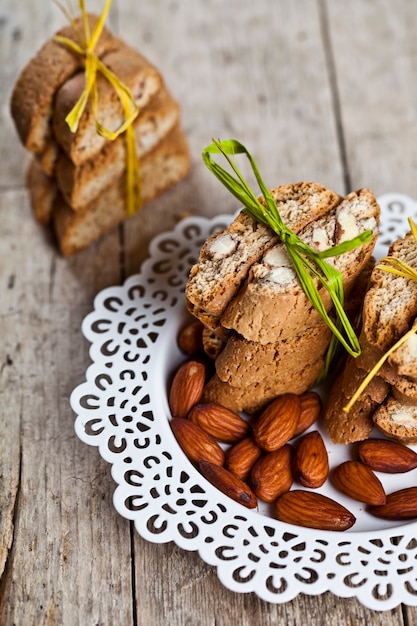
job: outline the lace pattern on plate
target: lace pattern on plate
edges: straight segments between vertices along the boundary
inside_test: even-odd
[[[173,231],[157,236],[151,243],[149,257],[138,274],[132,276],[122,285],[102,290],[94,300],[94,310],[83,320],[82,333],[91,344],[90,353],[92,364],[88,367],[84,383],[75,388],[71,396],[71,405],[76,415],[75,427],[78,437],[87,444],[98,447],[100,454],[111,466],[112,477],[118,485],[114,494],[114,507],[124,517],[132,520],[141,536],[152,542],[174,542],[185,550],[197,550],[204,561],[216,567],[219,579],[228,588],[237,592],[255,592],[260,598],[273,603],[287,602],[301,592],[313,595],[329,590],[341,597],[355,596],[367,607],[380,610],[390,609],[401,603],[417,606],[417,523],[397,524],[369,519],[359,503],[354,512],[362,522],[346,532],[325,532],[291,526],[273,519],[268,509],[248,510],[223,495],[205,480],[187,459],[175,441],[169,425],[169,411],[166,392],[172,371],[184,358],[176,347],[176,334],[187,318],[184,305],[184,289],[190,267],[196,261],[201,245],[209,235],[226,226],[232,216],[219,216],[212,220],[196,217],[184,219]],[[417,217],[417,203],[402,194],[387,194],[379,199],[382,211],[381,232],[376,254],[382,256],[389,244],[408,230],[407,216]],[[327,441],[333,464],[342,461],[344,452]],[[342,501],[340,494],[332,494],[330,486],[321,491]],[[405,478],[415,484],[416,475]],[[351,500],[346,506],[352,510]]]

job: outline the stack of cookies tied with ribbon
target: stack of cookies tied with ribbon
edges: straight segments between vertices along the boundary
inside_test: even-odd
[[[361,351],[356,331],[356,319],[374,262],[372,255],[379,231],[380,209],[373,193],[365,188],[343,197],[317,183],[303,182],[268,189],[262,179],[255,162],[244,146],[235,140],[215,142],[202,153],[205,163],[221,182],[242,202],[243,208],[225,229],[212,235],[202,246],[197,263],[192,267],[186,287],[186,302],[189,312],[202,322],[204,349],[214,361],[215,372],[206,385],[203,396],[204,402],[216,402],[237,412],[258,413],[275,397],[287,393],[301,394],[325,379],[333,359],[341,346],[355,359]],[[235,156],[242,153],[248,157],[262,193],[258,198],[237,167]],[[232,173],[219,165],[213,154],[226,157]]]
[[[180,107],[169,91],[160,72],[141,54],[108,30],[104,24],[110,5],[108,0],[101,16],[87,14],[81,2],[81,17],[70,19],[70,23],[44,44],[22,71],[14,87],[11,98],[11,113],[21,142],[32,155],[27,174],[27,182],[35,218],[41,223],[53,225],[61,251],[66,256],[77,253],[141,209],[184,178],[189,173],[190,159],[187,141],[181,126]]]
[[[368,439],[374,429],[386,436],[407,444],[417,444],[417,226],[409,219],[411,229],[406,235],[393,242],[387,254],[372,271],[362,306],[360,340],[362,350],[357,360],[347,356],[339,374],[331,387],[324,415],[324,424],[333,443],[347,444]]]

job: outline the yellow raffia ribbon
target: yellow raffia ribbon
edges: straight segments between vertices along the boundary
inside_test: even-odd
[[[342,408],[344,412],[348,413],[354,404],[371,381],[378,372],[384,363],[395,350],[408,340],[408,338],[417,332],[417,328],[413,327],[405,334],[401,337],[399,341],[395,344],[386,352],[372,369],[363,381],[354,394],[351,399],[345,407]]]
[[[405,262],[395,257],[391,257],[387,256],[387,257],[382,258],[376,267],[377,269],[381,269],[402,277],[413,280],[417,281],[417,270],[413,268]],[[408,218],[409,225],[415,241],[417,245],[417,227],[412,218]]]
[[[344,412],[348,413],[368,385],[381,368],[390,355],[404,343],[414,334],[417,332],[417,328],[413,326],[408,332],[404,335],[385,353],[368,374],[362,382],[351,399],[345,407],[343,407]],[[401,277],[417,281],[417,271],[405,262],[395,257],[386,256],[377,264],[376,268],[392,273]],[[415,241],[417,245],[417,226],[411,218],[407,218]]]
[[[104,8],[92,32],[90,30],[87,13],[84,0],[78,0],[84,28],[84,34],[78,33],[81,45],[66,37],[56,35],[54,40],[85,58],[85,88],[79,99],[65,119],[72,133],[77,132],[80,120],[90,97],[97,133],[106,139],[111,141],[117,138],[121,133],[126,133],[126,212],[128,216],[132,215],[142,206],[140,178],[140,166],[136,146],[133,123],[140,112],[131,91],[98,57],[94,51],[103,29],[110,7],[112,0],[106,0]],[[99,109],[99,103],[97,83],[97,73],[101,74],[112,86],[118,95],[124,111],[124,121],[115,131],[111,131],[103,126],[98,119]],[[69,19],[75,31],[78,32],[77,26],[73,17],[60,6]]]

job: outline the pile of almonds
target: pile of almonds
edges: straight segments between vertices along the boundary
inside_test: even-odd
[[[307,431],[319,418],[322,408],[321,397],[314,391],[308,391],[299,396],[289,393],[277,397],[251,422],[220,404],[200,402],[207,377],[207,366],[204,356],[201,337],[202,329],[200,322],[193,322],[181,330],[178,339],[178,346],[188,358],[175,372],[169,392],[169,404],[172,416],[171,425],[174,435],[186,455],[208,481],[232,499],[249,508],[256,508],[259,500],[272,504],[274,517],[284,522],[315,529],[341,531],[352,527],[357,519],[350,511],[338,502],[314,490],[320,487],[329,479],[334,487],[346,496],[367,505],[367,511],[377,517],[397,521],[417,518],[417,486],[405,488],[387,495],[381,482],[374,472],[398,473],[407,472],[417,467],[417,453],[401,443],[382,439],[369,439],[357,444],[357,460],[348,460],[329,471],[328,453],[323,438],[318,430]],[[291,489],[295,483],[301,488]]]

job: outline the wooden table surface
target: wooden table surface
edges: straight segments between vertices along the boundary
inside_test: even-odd
[[[72,389],[84,380],[89,346],[79,330],[84,316],[92,309],[94,296],[105,287],[120,284],[139,269],[154,234],[172,227],[184,212],[209,216],[236,210],[237,203],[206,169],[199,155],[213,137],[239,139],[251,150],[269,187],[301,180],[317,180],[342,194],[366,185],[377,195],[396,190],[417,198],[417,14],[415,0],[227,0],[113,0],[108,27],[133,45],[157,66],[182,107],[182,117],[192,154],[192,170],[189,178],[118,229],[72,259],[60,256],[51,233],[33,221],[24,179],[29,156],[20,145],[9,112],[10,93],[20,70],[48,38],[66,21],[52,0],[0,0],[0,273],[1,280],[0,317],[0,624],[5,625],[202,625],[384,625],[417,624],[417,609],[402,606],[382,613],[366,609],[356,599],[340,599],[328,592],[320,596],[301,595],[286,604],[268,604],[253,594],[238,595],[221,586],[214,569],[174,544],[148,544],[115,510],[111,501],[114,488],[107,462],[75,436],[69,398]],[[99,11],[103,3],[91,0],[86,8]]]

